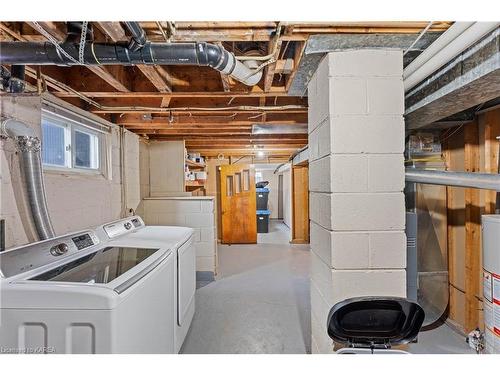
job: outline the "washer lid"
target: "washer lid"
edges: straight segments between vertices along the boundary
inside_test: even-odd
[[[30,278],[29,280],[44,281],[75,282],[91,284],[106,284],[112,281],[139,264],[159,250],[158,248],[113,247],[107,247],[83,256],[38,275]]]
[[[327,324],[328,335],[335,341],[348,344],[355,347],[390,347],[394,345],[407,343],[413,340],[418,334],[424,320],[425,314],[422,308],[416,303],[402,298],[390,297],[362,297],[348,299],[338,303],[332,307],[329,314]]]

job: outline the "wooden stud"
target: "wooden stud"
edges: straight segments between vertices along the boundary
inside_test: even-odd
[[[480,301],[478,300],[479,290],[479,283],[481,270],[480,261],[481,250],[480,197],[479,190],[467,188],[465,191],[465,220],[466,239],[465,246],[465,296],[466,300],[465,319],[465,325],[466,333],[476,328],[478,324],[479,318]],[[477,121],[475,121],[465,126],[464,132],[465,170],[468,172],[479,172],[479,138]]]
[[[292,238],[291,243],[298,244],[304,244],[309,243],[309,191],[308,170],[308,166],[292,166]]]
[[[276,62],[270,64],[265,67],[264,76],[264,91],[268,93],[271,89],[273,82],[274,76],[276,69]],[[272,58],[276,60],[278,59],[279,54],[281,50],[282,41],[279,35],[275,35],[268,45],[268,53],[274,53]],[[276,48],[276,50],[272,49]]]
[[[306,43],[304,42],[297,42],[296,45],[295,49],[294,62],[294,66],[297,67],[288,77],[285,84],[285,91],[288,92],[291,85],[298,70],[299,64],[305,49]]]
[[[500,136],[500,109],[496,109],[485,113],[479,116],[484,116],[485,125],[484,130],[485,142],[484,146],[485,158],[485,173],[498,173],[499,147],[500,141],[495,138]],[[485,191],[485,214],[495,214],[496,199],[497,193],[494,191]]]

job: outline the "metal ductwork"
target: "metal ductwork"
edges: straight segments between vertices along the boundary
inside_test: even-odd
[[[487,190],[500,191],[500,175],[498,174],[475,173],[431,170],[411,168],[406,168],[405,177],[406,181],[409,182],[438,185],[452,186],[468,188],[485,189]]]
[[[54,237],[55,233],[50,218],[47,205],[40,151],[41,151],[41,141],[36,135],[33,129],[23,122],[12,119],[8,119],[1,122],[0,127],[0,135],[13,139],[20,153],[21,170],[24,176],[26,187],[28,200],[32,216],[39,239],[44,240]]]
[[[124,44],[110,44],[87,42],[84,49],[83,58],[84,65],[132,65],[136,64],[179,65],[190,65],[209,66],[247,85],[252,86],[258,83],[262,76],[262,70],[256,70],[249,64],[245,64],[237,60],[234,55],[218,45],[203,42],[183,43],[154,43],[148,42],[135,50]],[[0,64],[42,65],[79,65],[79,43],[65,42],[57,47],[49,42],[0,42]],[[139,43],[134,35],[131,47],[136,48],[141,42],[139,37]],[[63,49],[69,57],[62,53],[59,48]]]

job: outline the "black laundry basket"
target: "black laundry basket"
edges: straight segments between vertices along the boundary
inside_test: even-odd
[[[347,344],[348,348],[341,349],[336,353],[343,354],[359,354],[363,353],[382,354],[388,354],[407,353],[402,351],[389,349],[394,345],[406,344],[414,340],[417,336],[425,318],[424,310],[416,303],[403,298],[391,297],[360,297],[345,300],[334,305],[330,311],[327,323],[327,331],[330,338],[339,343]]]

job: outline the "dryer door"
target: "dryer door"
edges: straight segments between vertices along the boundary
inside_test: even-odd
[[[177,296],[178,300],[177,307],[177,322],[179,326],[183,325],[189,308],[191,303],[194,298],[196,289],[196,254],[192,236],[191,238],[178,249],[177,264],[177,285],[178,291]]]

